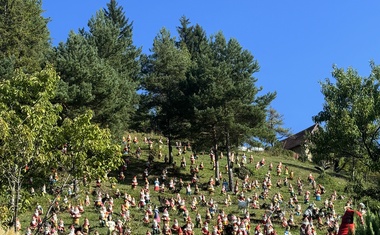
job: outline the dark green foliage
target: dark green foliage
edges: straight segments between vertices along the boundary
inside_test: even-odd
[[[322,111],[314,117],[314,121],[323,125],[319,129],[315,134],[311,135],[310,140],[314,144],[311,149],[312,153],[316,160],[321,159],[331,161],[339,162],[340,159],[344,159],[343,164],[336,167],[342,169],[349,165],[352,173],[357,172],[376,171],[380,165],[378,164],[380,157],[378,140],[380,135],[379,128],[380,111],[378,107],[380,103],[379,82],[379,68],[372,64],[372,71],[369,77],[360,77],[354,69],[350,68],[347,71],[334,67],[333,76],[336,80],[334,83],[327,79],[322,83],[322,92],[325,97],[325,103]]]
[[[0,5],[0,79],[8,78],[12,77],[13,69],[10,68],[22,68],[24,72],[29,73],[40,71],[45,63],[45,57],[50,49],[50,35],[47,27],[48,19],[42,17],[43,10],[42,9],[40,0],[1,0]]]
[[[83,36],[71,33],[66,43],[60,43],[56,50],[56,66],[61,78],[57,93],[57,101],[63,105],[64,109],[64,116],[73,118],[84,112],[87,109],[92,109],[95,113],[94,121],[100,123],[105,126],[112,122],[114,117],[113,114],[117,112],[120,108],[115,106],[116,101],[118,95],[115,91],[119,84],[117,79],[117,74],[114,69],[97,56],[96,49],[87,42]]]
[[[289,158],[294,158],[294,152],[289,150],[284,149],[281,143],[277,143],[273,148],[265,149],[265,151],[269,152],[271,155],[276,156],[285,156]]]
[[[254,175],[253,171],[246,167],[242,166],[240,167],[236,167],[234,168],[234,172],[239,179],[244,180],[247,175],[250,177],[252,177]]]
[[[226,133],[228,132],[233,143],[238,145],[244,142],[248,137],[254,135],[253,130],[261,124],[265,119],[265,109],[270,102],[274,98],[275,94],[269,94],[259,97],[255,97],[261,89],[255,86],[256,79],[251,75],[259,70],[258,64],[250,53],[242,48],[236,40],[232,39],[227,42],[222,34],[218,33],[209,43],[210,52],[207,59],[203,58],[199,66],[203,68],[203,72],[199,78],[199,91],[194,93],[196,122],[194,126],[204,134],[199,136],[198,140],[203,143],[213,141],[224,144],[226,140]],[[212,137],[215,130],[219,137]]]
[[[280,139],[282,139],[291,135],[290,130],[291,129],[284,128],[283,125],[284,125],[283,120],[283,115],[279,114],[276,110],[271,107],[269,107],[265,123],[258,128],[257,127],[259,141],[260,140],[265,146],[266,147],[274,147],[276,143],[278,143]]]
[[[261,89],[255,86],[257,79],[252,75],[259,70],[258,64],[251,53],[243,49],[235,39],[226,40],[221,31],[209,39],[199,25],[193,26],[189,26],[189,20],[183,17],[181,20],[181,25],[178,29],[180,37],[179,45],[185,45],[191,55],[192,65],[187,75],[187,90],[188,104],[193,108],[188,108],[191,119],[191,135],[195,146],[200,150],[205,150],[212,146],[215,155],[218,155],[218,148],[222,146],[228,157],[232,143],[237,147],[254,135],[255,128],[258,128],[265,120],[265,110],[270,103],[275,97],[275,93],[269,93],[262,96],[257,96]],[[216,163],[215,178],[218,174],[218,163]]]
[[[158,126],[159,130],[164,136],[168,137],[170,142],[174,138],[178,139],[182,134],[186,133],[186,121],[188,117],[186,117],[187,98],[183,91],[183,85],[186,79],[186,74],[190,65],[190,59],[186,48],[180,48],[176,47],[174,39],[171,37],[170,32],[165,29],[161,29],[160,33],[156,37],[153,44],[152,55],[146,58],[144,66],[144,77],[141,85],[146,92],[146,104],[149,110],[152,110],[153,117]],[[173,161],[170,148],[169,153],[169,162]]]
[[[130,83],[137,80],[137,76],[140,71],[138,60],[137,60],[141,53],[141,49],[134,46],[132,37],[133,35],[133,26],[126,17],[122,7],[118,5],[115,0],[111,0],[103,10],[98,12],[95,17],[91,18],[88,23],[89,31],[85,32],[82,28],[81,34],[84,35],[91,45],[96,47],[99,57],[103,59],[119,73],[120,79],[125,80]],[[133,83],[129,85],[138,85]]]
[[[15,61],[13,58],[9,57],[8,58],[4,58],[0,59],[0,80],[10,79],[14,74],[15,66]]]
[[[332,164],[335,171],[348,172],[351,176],[351,182],[346,186],[346,191],[362,195],[369,188],[378,188],[377,184],[364,179],[379,169],[380,150],[379,146],[380,128],[379,122],[380,118],[380,108],[379,76],[380,72],[379,67],[371,63],[372,73],[367,77],[362,77],[352,68],[345,70],[335,67],[332,75],[336,81],[333,82],[327,79],[322,83],[322,92],[325,97],[325,103],[321,112],[313,118],[315,122],[321,124],[318,130],[308,137],[312,145],[309,146],[313,157],[313,161],[317,163],[322,162],[326,162]]]
[[[132,26],[125,17],[122,7],[117,6],[116,1],[112,1],[107,5],[109,9],[103,9],[90,19],[88,24],[89,28],[88,32],[82,29],[79,34],[71,33],[66,43],[62,43],[56,48],[55,61],[57,69],[60,73],[62,80],[58,91],[57,102],[62,103],[64,108],[64,115],[73,118],[89,109],[94,110],[94,116],[93,121],[104,127],[110,128],[113,134],[121,134],[128,129],[131,119],[136,109],[138,100],[137,92],[137,76],[139,72],[139,68],[137,59],[140,54],[140,50],[133,46],[132,35]]]

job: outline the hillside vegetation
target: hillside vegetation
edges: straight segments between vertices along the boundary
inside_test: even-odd
[[[88,20],[87,27],[69,33],[66,41],[55,46],[51,45],[47,18],[43,17],[42,0],[6,0],[0,6],[0,32],[7,37],[0,37],[0,200],[0,221],[2,226],[27,234],[38,233],[55,234],[62,219],[62,234],[87,233],[107,234],[115,221],[119,227],[134,234],[143,234],[152,230],[153,218],[148,214],[157,208],[162,217],[166,206],[170,214],[170,228],[176,219],[181,226],[195,222],[197,213],[205,220],[208,216],[209,229],[219,225],[217,217],[221,218],[225,232],[249,220],[245,229],[253,230],[264,221],[268,230],[272,222],[277,233],[284,233],[286,222],[291,222],[290,231],[295,232],[307,223],[301,219],[308,206],[312,210],[313,228],[323,233],[337,227],[345,206],[364,202],[367,207],[377,211],[380,207],[380,147],[380,92],[379,88],[380,67],[372,63],[369,77],[362,77],[353,69],[332,68],[334,81],[327,79],[321,85],[325,101],[323,108],[313,119],[319,128],[302,143],[313,156],[313,163],[298,159],[280,148],[279,137],[291,136],[290,129],[283,127],[283,117],[271,106],[277,95],[276,91],[266,92],[258,83],[256,76],[260,66],[254,55],[233,38],[226,38],[222,31],[210,35],[198,24],[192,24],[186,16],[180,18],[175,37],[164,26],[156,35],[147,54],[133,43],[133,26],[116,0],[111,0]],[[235,148],[247,144],[268,149],[264,152],[238,152]],[[195,234],[200,234],[203,223],[193,229]],[[135,178],[138,185],[133,189],[131,185]],[[176,189],[169,189],[171,179]],[[161,229],[166,225],[160,220]],[[143,221],[146,214],[148,222]]]
[[[179,192],[174,192],[168,189],[170,179],[182,179],[185,186],[191,182],[193,176],[190,172],[190,157],[193,152],[189,149],[180,156],[176,151],[175,164],[169,165],[164,162],[165,155],[167,155],[167,146],[159,143],[159,136],[131,133],[132,139],[135,135],[140,142],[134,144],[131,140],[129,152],[123,155],[129,162],[123,171],[125,178],[120,180],[119,176],[120,172],[110,172],[107,178],[103,179],[98,188],[96,184],[96,178],[88,179],[86,185],[80,180],[80,191],[74,195],[71,176],[65,183],[68,173],[57,169],[58,179],[50,188],[49,175],[35,177],[32,184],[28,185],[29,192],[23,192],[27,198],[24,202],[25,210],[20,217],[23,232],[30,225],[33,213],[39,204],[43,209],[41,217],[46,219],[51,226],[52,210],[48,213],[50,203],[54,204],[58,220],[61,219],[65,222],[66,234],[73,222],[69,212],[71,206],[84,205],[84,211],[81,215],[77,228],[83,225],[85,218],[89,219],[91,235],[97,230],[100,234],[107,234],[107,228],[99,223],[99,210],[93,205],[100,191],[103,199],[107,193],[114,201],[112,218],[114,221],[121,220],[126,228],[130,228],[134,234],[145,234],[147,230],[151,231],[152,222],[145,224],[143,220],[145,211],[151,204],[153,208],[163,206],[158,198],[177,198],[177,193],[185,200],[191,219],[195,222],[196,213],[199,212],[204,220],[208,209],[208,205],[202,205],[199,200],[200,195],[205,195],[206,201],[213,199],[217,206],[217,211],[222,210],[227,214],[234,214],[240,217],[245,217],[244,211],[238,208],[238,196],[243,192],[246,197],[251,198],[255,194],[259,195],[263,192],[261,184],[268,173],[273,184],[266,199],[259,199],[260,208],[256,209],[249,206],[248,211],[251,216],[251,233],[260,222],[265,214],[271,215],[275,230],[281,235],[284,231],[280,219],[270,212],[266,205],[270,205],[275,194],[281,193],[283,200],[281,208],[287,220],[292,213],[294,216],[295,226],[292,226],[291,231],[297,233],[302,222],[302,214],[312,202],[319,208],[324,208],[324,201],[330,199],[335,190],[339,197],[333,202],[337,220],[341,215],[350,196],[343,192],[347,182],[342,178],[329,176],[329,172],[325,173],[322,179],[312,163],[300,161],[285,155],[273,155],[269,152],[234,152],[235,156],[242,157],[244,153],[247,157],[247,164],[240,169],[246,168],[249,175],[249,181],[258,180],[260,187],[249,190],[243,190],[242,185],[243,180],[239,178],[239,170],[236,163],[234,169],[234,182],[239,182],[239,191],[236,196],[234,192],[221,193],[222,185],[215,186],[215,192],[210,195],[207,184],[214,175],[213,166],[210,160],[209,152],[196,153],[198,157],[195,161],[195,165],[199,166],[203,161],[204,169],[199,171],[199,192],[196,196],[192,186],[192,195],[186,195],[186,188],[182,188]],[[146,185],[143,175],[146,168],[149,156],[153,157],[153,161],[148,169],[149,173],[148,177],[150,197],[150,203],[142,209],[137,206],[130,208],[130,220],[124,222],[121,213],[121,206],[124,202],[124,194],[128,194],[135,198],[137,204],[139,200],[140,190]],[[296,194],[298,194],[296,181],[299,177],[304,185],[302,194],[298,197],[302,210],[301,215],[296,215],[295,208],[290,208],[288,204],[290,196],[289,185],[293,185]],[[313,187],[307,180],[310,173],[314,176],[317,184],[322,184],[326,190],[320,201],[316,201]],[[158,178],[162,183],[161,176],[163,169],[167,169],[166,192],[154,192],[154,181]],[[185,225],[183,214],[176,210],[169,210],[171,220],[170,227],[176,218],[180,225]],[[41,188],[44,183],[48,188],[61,189],[60,193],[54,195],[50,189],[47,194],[42,194]],[[227,179],[227,173],[225,169],[226,158],[224,155],[220,160],[222,178]],[[280,163],[289,169],[288,176],[283,169],[281,175],[277,175],[276,168]],[[316,220],[314,225],[318,231],[325,233],[328,225],[318,225]],[[310,191],[310,200],[307,204],[303,201],[305,191]],[[191,210],[191,203],[194,197],[198,199],[197,209]],[[135,190],[131,186],[133,176],[137,176],[138,184]],[[286,176],[289,180],[286,187],[282,181],[281,187],[275,186],[278,180],[284,181]],[[217,225],[216,214],[209,224],[210,232],[213,226]],[[180,167],[181,157],[186,157],[187,167]],[[255,167],[260,160],[265,159],[265,164],[258,169]],[[224,205],[228,194],[231,199],[231,206]],[[141,156],[137,159],[136,152],[137,148],[141,148]],[[90,197],[90,205],[85,205],[86,195]],[[122,193],[120,198],[115,195],[117,189]],[[34,196],[30,192],[31,186],[36,190]],[[144,138],[151,140],[151,144],[143,142]],[[290,179],[290,171],[294,171],[294,178]],[[200,228],[195,228],[195,234],[200,234]],[[253,162],[249,160],[252,154]],[[273,169],[268,169],[272,163]],[[162,157],[158,158],[161,150]],[[60,209],[56,209],[58,204]]]

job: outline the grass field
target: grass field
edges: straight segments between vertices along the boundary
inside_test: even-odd
[[[283,167],[287,166],[289,170],[294,172],[294,179],[289,181],[297,192],[296,178],[300,177],[304,183],[303,191],[311,191],[310,202],[315,203],[317,207],[322,207],[325,200],[336,190],[337,194],[345,197],[334,202],[335,210],[337,215],[342,215],[348,195],[343,194],[347,182],[344,178],[332,177],[319,178],[319,173],[310,162],[302,162],[288,156],[275,156],[267,152],[246,152],[248,159],[246,166],[253,174],[249,177],[250,181],[255,180],[262,182],[266,175],[270,172],[272,184],[267,199],[259,199],[259,205],[270,204],[274,195],[280,192],[283,197],[281,208],[285,213],[286,219],[294,212],[294,208],[289,208],[287,204],[290,194],[288,186],[276,187],[276,181],[285,179],[284,169],[279,177],[276,173],[276,166],[281,162]],[[58,219],[64,219],[66,230],[65,234],[69,234],[69,227],[73,221],[67,209],[69,205],[78,205],[84,203],[87,193],[90,197],[91,204],[84,207],[84,212],[79,220],[79,225],[83,224],[85,218],[88,218],[90,225],[90,235],[97,231],[101,234],[107,234],[107,227],[100,226],[99,219],[99,212],[94,205],[96,191],[101,191],[103,196],[107,193],[114,198],[113,215],[113,220],[121,219],[121,206],[124,202],[124,198],[115,198],[114,195],[117,189],[123,194],[127,193],[134,197],[138,203],[140,190],[144,185],[143,172],[145,168],[149,153],[149,145],[143,142],[144,135],[131,133],[132,137],[137,136],[140,142],[136,144],[132,143],[129,156],[130,162],[124,173],[126,179],[114,181],[119,172],[110,173],[109,180],[103,180],[100,187],[96,187],[95,179],[90,180],[87,186],[80,185],[80,192],[74,197],[68,197],[68,203],[64,203],[64,198],[68,193],[68,187],[64,188],[58,200],[61,210],[57,215]],[[176,166],[172,167],[164,162],[164,157],[167,153],[166,145],[158,145],[158,137],[153,137],[153,148],[157,152],[161,150],[163,154],[162,158],[155,157],[148,176],[151,201],[152,207],[160,205],[159,198],[169,198],[176,197],[176,194],[171,192],[167,189],[164,193],[157,192],[153,190],[155,178],[160,178],[163,168],[168,168],[167,182],[172,178],[182,178],[186,184],[191,181],[190,166],[190,160],[191,150],[183,154],[188,162],[185,168],[180,167],[181,156],[177,156],[178,150],[174,149]],[[211,198],[216,202],[219,210],[223,210],[227,214],[231,213],[241,217],[245,215],[243,211],[238,209],[238,196],[228,192],[232,200],[232,206],[226,206],[224,203],[227,196],[221,193],[221,185],[215,187],[215,193],[211,195],[206,188],[200,187],[199,195],[186,195],[184,187],[180,192],[181,197],[185,198],[190,217],[195,221],[195,216],[198,210],[204,219],[207,207],[199,204],[198,209],[193,212],[190,208],[190,203],[194,197],[204,194],[207,201]],[[40,204],[44,210],[42,218],[55,198],[52,194],[41,195],[40,187],[36,186],[36,194],[33,196],[26,194],[29,199],[30,208],[19,216],[22,227],[22,234],[24,234],[31,221],[32,216],[37,205]],[[152,223],[144,224],[143,219],[146,210],[131,206],[130,211],[131,219],[124,224],[131,229],[133,234],[144,234],[151,229]],[[214,174],[213,165],[210,161],[209,153],[197,153],[196,165],[204,162],[204,169],[199,172],[199,185],[205,185]],[[313,192],[312,185],[306,181],[310,173],[315,177],[317,184],[322,184],[326,189],[326,193],[322,195],[322,201],[316,201]],[[253,234],[255,226],[267,211],[263,208],[257,209],[248,208],[251,218],[251,234]],[[183,215],[177,211],[169,211],[171,220],[170,227],[174,219],[178,219],[180,225],[184,225]],[[219,160],[220,170],[224,178],[229,179],[225,169],[226,159],[224,152],[224,157]],[[284,234],[284,229],[278,219],[273,219],[274,227],[278,234]],[[260,195],[262,187],[244,192],[246,197],[251,197],[256,193]],[[59,172],[59,180],[56,185],[61,185],[66,176],[66,172]],[[265,157],[266,165],[256,170],[256,163]],[[139,185],[133,190],[131,186],[132,179],[136,174]],[[304,203],[303,194],[298,197],[303,212],[308,205]],[[139,146],[143,152],[138,160],[134,153]],[[301,225],[301,216],[294,216],[297,225]],[[318,228],[318,234],[325,234],[326,227]],[[216,218],[212,218],[209,229],[216,224]],[[299,230],[297,227],[291,229],[292,234],[298,234]],[[42,176],[41,180],[49,184],[48,176]],[[196,228],[194,234],[201,234],[201,228]],[[249,163],[249,156],[253,155],[254,163]],[[234,176],[234,182],[238,181],[241,185],[242,180]],[[273,170],[269,171],[269,164],[273,164]],[[239,152],[234,155],[241,157],[243,153]]]

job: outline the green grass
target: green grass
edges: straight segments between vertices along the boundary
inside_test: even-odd
[[[252,153],[255,162],[246,166],[254,173],[249,179],[258,179],[260,183],[267,173],[269,164],[272,163],[274,167],[271,175],[273,187],[270,191],[268,199],[264,200],[260,199],[260,204],[266,203],[270,203],[271,199],[275,193],[280,192],[284,198],[283,208],[287,211],[286,217],[289,218],[289,214],[292,213],[292,209],[286,207],[285,204],[289,200],[290,194],[287,187],[276,188],[276,183],[279,178],[284,179],[284,174],[277,176],[275,171],[278,163],[282,162],[283,165],[294,171],[294,180],[289,180],[297,192],[296,180],[299,176],[304,182],[304,191],[309,190],[311,193],[311,202],[315,202],[318,207],[323,207],[323,201],[333,193],[333,189],[337,191],[339,195],[344,195],[343,190],[346,184],[346,180],[342,178],[330,177],[326,180],[318,179],[319,174],[315,169],[313,164],[306,162],[301,162],[291,157],[285,156],[273,156],[269,153],[263,152],[251,152],[245,154],[249,157]],[[113,196],[117,188],[123,193],[127,193],[136,198],[137,203],[139,199],[139,192],[144,183],[142,175],[148,155],[149,151],[148,145],[142,142],[144,135],[141,134],[131,133],[132,138],[137,135],[140,140],[138,144],[131,144],[131,150],[132,154],[139,145],[143,151],[140,160],[131,155],[131,163],[125,173],[125,180],[122,182],[117,182],[112,188],[110,182],[104,181],[101,187],[101,192],[108,193]],[[96,190],[95,182],[93,179],[87,187],[81,186],[79,195],[75,198],[70,198],[70,204],[77,205],[84,201],[86,193],[90,193],[91,205],[86,208],[80,220],[81,225],[86,216],[90,221],[91,231],[99,230],[99,234],[107,234],[107,228],[99,226],[99,214],[92,204],[94,200],[93,191]],[[55,198],[51,195],[41,196],[38,188],[36,189],[37,195],[29,198],[30,208],[20,215],[23,231],[28,227],[35,207],[39,202],[46,211],[50,202]],[[165,197],[176,197],[170,192],[160,193],[153,191],[154,181],[168,165],[164,163],[164,159],[159,159],[155,158],[153,167],[149,175],[151,202],[154,205],[159,205],[158,196]],[[205,190],[201,189],[201,193],[205,194],[208,201],[211,197],[218,203],[218,209],[223,209],[227,214],[232,213],[243,217],[243,213],[237,209],[237,197],[229,192],[233,201],[233,205],[228,207],[223,204],[226,196],[220,193],[221,186],[215,187],[215,192],[212,196]],[[185,169],[179,167],[180,157],[176,155],[178,150],[174,149],[175,161],[178,165],[174,168],[169,168],[168,175],[168,179],[173,177],[182,178],[185,182],[189,182],[192,176],[190,173],[190,151],[186,151],[187,166]],[[128,223],[134,234],[145,234],[147,230],[151,230],[150,225],[145,225],[142,221],[144,212],[136,207],[130,210],[132,218]],[[204,163],[205,168],[199,175],[201,184],[207,183],[210,178],[214,176],[213,166],[210,162],[210,158],[208,154],[198,154],[199,159],[197,159],[196,164]],[[326,194],[322,195],[322,201],[314,201],[313,190],[307,182],[307,177],[310,172],[315,176],[317,182],[325,186],[326,190]],[[113,219],[118,219],[123,199],[114,199],[114,212]],[[195,217],[196,211],[191,211],[190,206],[191,198],[196,195],[186,196],[183,188],[180,195],[185,198],[190,212],[190,216],[195,222]],[[65,210],[58,214],[58,218],[62,218],[65,221],[66,231],[72,222],[68,212]],[[265,209],[249,209],[250,213],[256,213],[251,219],[260,220],[265,212]],[[347,200],[338,200],[334,203],[337,214],[342,214],[344,205]],[[224,156],[220,161],[220,169],[224,178],[228,178],[226,171],[225,173],[226,158],[224,152]],[[170,211],[171,221],[176,218],[182,225],[184,224],[182,215],[175,211]],[[131,179],[136,174],[140,184],[136,190],[131,190]],[[258,170],[255,169],[256,162],[263,158],[266,158],[266,165]],[[278,221],[273,221],[278,234],[283,234],[284,230],[280,225]],[[254,193],[260,194],[261,189],[255,189],[244,194],[251,197]],[[303,196],[298,196],[299,201],[302,205],[302,211],[308,206],[303,203]],[[205,215],[206,207],[198,206],[203,219]],[[154,149],[158,150],[158,137],[154,135]],[[301,225],[301,216],[295,216],[296,223]],[[257,223],[252,222],[251,227],[252,234]],[[67,191],[65,189],[59,203],[63,206],[62,198]],[[164,145],[162,151],[164,155],[168,152]],[[200,228],[195,228],[195,234],[200,234]],[[60,171],[60,179],[64,178],[65,173]],[[208,228],[211,228],[216,222],[215,218]],[[299,233],[297,228],[291,230],[292,233]],[[48,183],[48,176],[41,178]],[[117,172],[110,174],[116,178]],[[234,181],[238,179],[235,175]]]

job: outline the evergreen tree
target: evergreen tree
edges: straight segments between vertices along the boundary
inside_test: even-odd
[[[190,26],[190,20],[183,16],[180,20],[181,26],[177,27],[177,29],[179,36],[179,41],[176,42],[177,45],[181,45],[186,47],[190,54],[192,62],[189,70],[186,75],[186,82],[183,87],[187,100],[185,103],[188,111],[186,115],[191,121],[190,129],[187,135],[192,139],[194,146],[194,151],[208,149],[213,145],[210,145],[209,136],[209,132],[202,131],[203,134],[199,135],[200,127],[197,125],[196,108],[203,103],[202,98],[199,94],[203,94],[205,88],[209,81],[209,72],[212,67],[211,60],[211,50],[206,33],[198,24],[194,26]],[[201,123],[205,123],[206,119],[199,122]]]
[[[232,39],[227,42],[222,33],[219,33],[208,40],[205,32],[199,25],[191,26],[189,19],[182,17],[180,21],[181,26],[177,28],[180,38],[176,45],[185,45],[191,55],[192,63],[186,79],[186,86],[185,90],[188,98],[189,111],[188,115],[193,117],[191,122],[192,134],[194,145],[200,150],[208,149],[212,146],[212,150],[216,156],[216,166],[215,177],[219,177],[219,168],[217,160],[218,153],[218,149],[227,151],[228,158],[231,139],[238,145],[244,142],[253,135],[257,134],[256,130],[265,120],[265,111],[270,102],[275,98],[275,93],[269,93],[262,96],[256,96],[262,89],[255,86],[256,79],[251,75],[259,70],[258,64],[247,50],[243,50],[236,40]]]
[[[213,78],[211,85],[209,94],[214,97],[209,107],[213,107],[215,111],[214,114],[217,121],[216,125],[222,130],[217,134],[224,137],[227,154],[229,158],[231,143],[230,138],[235,139],[241,137],[241,142],[254,134],[255,128],[265,120],[265,110],[270,103],[275,97],[275,93],[268,93],[262,96],[257,96],[258,92],[262,89],[255,86],[256,80],[252,75],[259,70],[259,66],[251,53],[243,49],[235,39],[231,39],[227,42],[223,34],[220,31],[211,42],[212,53],[213,57]],[[232,174],[229,160],[228,160],[230,184],[230,190],[232,186],[231,178]]]
[[[217,34],[209,40],[207,40],[205,34],[199,26],[193,27],[188,27],[189,21],[183,17],[179,29],[181,43],[185,44],[188,49],[192,54],[192,66],[187,77],[187,85],[190,92],[187,97],[191,97],[188,102],[193,105],[194,115],[191,124],[193,128],[193,134],[198,136],[193,139],[197,147],[210,148],[212,145],[212,150],[216,156],[216,168],[215,177],[219,177],[219,168],[217,160],[218,152],[218,147],[222,146],[229,156],[230,139],[239,140],[241,142],[254,135],[253,131],[265,120],[265,111],[270,102],[274,99],[275,93],[269,93],[262,96],[257,96],[258,92],[262,89],[255,86],[256,78],[252,77],[253,73],[257,72],[259,68],[258,64],[247,50],[243,50],[236,40],[232,39],[227,42],[222,33]],[[229,186],[232,187],[232,181]]]
[[[15,68],[22,68],[24,72],[29,73],[40,71],[45,63],[46,56],[50,49],[50,35],[47,26],[48,20],[42,16],[42,4],[40,0],[1,0],[0,3],[0,79],[10,79]]]
[[[134,114],[138,100],[138,94],[137,96],[139,67],[138,59],[141,50],[136,48],[133,44],[132,37],[132,26],[125,17],[122,7],[118,6],[116,1],[112,0],[107,4],[108,8],[97,12],[95,16],[90,19],[88,23],[89,31],[81,29],[78,35],[71,33],[67,42],[58,46],[56,50],[56,60],[57,66],[62,78],[58,101],[64,103],[64,110],[66,115],[72,118],[78,114],[89,108],[94,111],[93,121],[99,123],[102,127],[106,127],[110,128],[113,134],[120,134],[127,130],[129,126],[131,118]]]
[[[271,107],[270,107],[267,112],[266,120],[265,123],[258,128],[258,133],[259,131],[258,137],[261,142],[262,143],[266,146],[268,145],[272,147],[274,147],[278,140],[291,135],[290,133],[290,129],[286,128],[283,127],[283,115],[279,114],[276,110]]]
[[[189,26],[191,23],[189,19],[184,16],[180,19],[181,26],[177,27],[177,31],[179,35],[179,40],[176,45],[179,46],[184,44],[189,52],[191,56],[192,61],[196,62],[196,61],[209,52],[209,48],[208,41],[206,33],[201,26],[197,24],[194,26]],[[195,66],[197,64],[192,64]]]
[[[68,117],[73,119],[79,115],[85,113],[89,108],[95,112],[93,122],[101,124],[102,128],[118,124],[123,121],[118,119],[116,114],[120,107],[115,107],[115,103],[118,95],[116,87],[119,87],[118,73],[102,59],[98,57],[97,52],[95,47],[89,44],[87,40],[82,36],[71,32],[66,43],[60,43],[56,49],[56,57],[55,61],[57,70],[60,74],[61,78],[58,88],[56,101],[62,104],[63,108],[63,118]]]
[[[111,0],[103,10],[98,12],[95,16],[90,19],[88,23],[89,31],[80,30],[81,34],[85,36],[88,40],[90,44],[96,47],[99,57],[106,60],[120,75],[121,78],[132,84],[128,84],[128,86],[137,86],[131,82],[136,80],[140,70],[138,58],[141,54],[141,49],[133,45],[133,26],[126,17],[122,7],[117,5],[117,1]]]
[[[143,80],[143,87],[149,97],[148,100],[151,101],[150,106],[154,111],[154,116],[157,122],[159,129],[169,140],[169,162],[173,163],[172,148],[172,140],[178,137],[183,130],[185,117],[183,111],[183,107],[186,107],[186,100],[181,87],[186,79],[186,73],[190,65],[190,56],[186,49],[176,47],[174,38],[170,37],[170,32],[165,29],[161,29],[159,33],[154,40],[152,51],[154,53],[149,57],[147,62],[144,67],[145,76]]]

